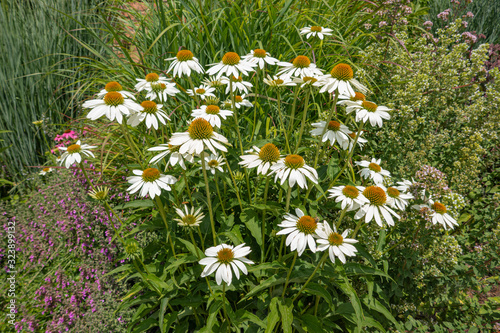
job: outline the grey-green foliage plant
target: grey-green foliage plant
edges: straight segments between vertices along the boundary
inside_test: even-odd
[[[44,160],[43,153],[50,148],[43,136],[54,137],[55,126],[67,121],[75,116],[75,107],[74,98],[85,89],[85,83],[77,82],[82,74],[77,66],[90,54],[74,39],[87,40],[88,34],[80,29],[68,15],[85,22],[89,25],[96,26],[95,17],[92,12],[100,1],[71,1],[59,0],[55,1],[39,0],[20,1],[2,0],[0,7],[0,63],[0,130],[11,131],[3,134],[0,143],[0,160],[3,166],[1,178],[9,178],[19,183],[27,173],[34,171],[28,167],[41,164]],[[36,126],[32,123],[39,120],[45,121],[42,128]]]

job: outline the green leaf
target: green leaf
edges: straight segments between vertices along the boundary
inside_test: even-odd
[[[207,319],[206,326],[201,329],[200,332],[212,332],[212,329],[214,325],[217,321],[217,316],[219,312],[222,307],[222,301],[218,300],[211,304],[211,305],[209,309],[209,315]]]
[[[279,315],[277,307],[278,299],[279,298],[275,297],[271,300],[269,307],[269,314],[267,317],[267,326],[265,332],[266,333],[270,333],[274,331],[274,326],[278,323],[279,319]]]
[[[189,251],[195,256],[199,256],[198,255],[202,257],[203,255],[203,254],[202,250],[197,247],[197,246],[186,240],[180,237],[177,237],[176,240],[177,240],[184,244]]]
[[[176,319],[177,319],[178,313],[177,311],[174,312],[166,314],[163,321],[163,325],[160,327],[163,328],[162,332],[168,332],[168,331]]]
[[[378,312],[384,315],[387,319],[393,323],[398,330],[402,331],[403,329],[402,327],[392,315],[388,309],[382,305],[379,301],[375,299],[371,299],[371,300],[366,297],[363,300],[364,304],[369,308]]]
[[[326,332],[322,329],[321,324],[318,320],[317,316],[310,315],[308,314],[304,314],[300,319],[304,328],[304,325],[307,331],[307,332],[318,333],[319,333]]]
[[[293,305],[290,298],[285,300],[281,300],[278,304],[279,310],[281,314],[282,329],[284,333],[292,333],[293,311]]]
[[[274,275],[270,277],[270,278],[263,282],[258,286],[250,291],[244,298],[240,300],[240,302],[244,300],[248,299],[256,295],[262,291],[263,290],[275,285],[284,283],[285,282],[285,278],[283,277],[279,278]]]
[[[165,332],[165,328],[163,324],[162,324],[164,321],[164,316],[169,299],[170,298],[166,297],[162,299],[160,303],[159,316],[160,329],[161,333],[163,333]]]
[[[360,300],[357,295],[355,290],[350,283],[347,277],[343,276],[339,278],[341,279],[334,282],[349,298],[351,303],[351,304],[355,312],[356,318],[356,324],[360,327],[364,319],[362,305]]]
[[[262,245],[262,237],[260,225],[260,218],[256,211],[253,209],[246,209],[240,214],[240,218],[256,241],[257,241],[258,245]]]
[[[364,275],[376,275],[385,277],[392,280],[392,279],[389,275],[378,269],[371,267],[359,264],[360,263],[347,263],[343,265],[347,276]]]
[[[118,205],[114,207],[117,210],[121,210],[129,208],[149,208],[154,207],[154,202],[153,204],[152,200],[136,200],[121,204],[123,205]]]
[[[331,308],[333,308],[332,300],[332,296],[331,295],[325,288],[325,287],[315,283],[310,282],[305,289],[305,291],[313,295],[319,296],[326,300],[326,301],[330,307]]]

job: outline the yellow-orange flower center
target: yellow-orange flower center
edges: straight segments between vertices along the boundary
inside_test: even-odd
[[[222,63],[225,65],[235,65],[239,63],[240,62],[240,58],[238,54],[234,52],[228,52],[223,56],[222,61]]]
[[[334,232],[333,232],[328,236],[328,240],[330,244],[330,245],[339,246],[343,244],[343,238],[341,234]]]
[[[239,103],[243,102],[243,98],[242,97],[237,95],[237,96],[234,97],[235,101],[235,102]]]
[[[313,26],[310,28],[311,32],[320,32],[322,31],[322,27],[318,26]]]
[[[330,121],[328,125],[328,130],[337,131],[341,130],[340,129],[340,123],[336,121]]]
[[[157,93],[160,92],[161,92],[166,89],[166,84],[164,83],[152,83],[151,86],[152,90]]]
[[[50,168],[43,168],[42,171],[45,172],[49,172],[50,170]]]
[[[271,143],[267,143],[260,149],[259,153],[259,157],[262,161],[267,162],[276,162],[279,160],[280,154],[279,150],[275,145]]]
[[[354,133],[349,133],[348,135],[353,139],[357,138],[356,137],[356,133],[352,132]]]
[[[231,76],[231,81],[234,82],[242,82],[242,78],[241,76],[237,77],[236,78],[233,74],[233,76]]]
[[[177,54],[176,56],[179,62],[180,61],[185,61],[192,60],[194,56],[192,52],[188,50],[180,50]]]
[[[447,211],[446,206],[438,202],[434,202],[434,203],[431,207],[433,210],[440,214],[445,214]]]
[[[293,61],[293,63],[294,67],[301,68],[305,68],[309,67],[311,63],[310,59],[306,56],[298,55]]]
[[[146,75],[145,80],[148,82],[155,82],[159,80],[159,75],[155,73],[150,73]]]
[[[208,163],[208,166],[212,168],[214,168],[218,166],[219,166],[219,162],[217,160],[213,159],[214,160],[210,160]]]
[[[188,129],[189,136],[193,139],[198,140],[208,139],[212,138],[213,132],[213,128],[208,121],[202,118],[195,118],[191,123]]]
[[[107,105],[112,106],[117,106],[123,104],[124,100],[124,98],[121,93],[117,92],[108,92],[104,97],[104,101]]]
[[[377,186],[369,186],[363,191],[363,195],[369,200],[372,205],[378,206],[382,205],[386,203],[387,197],[385,191],[381,188]]]
[[[206,90],[202,88],[197,89],[195,90],[196,94],[205,94]]]
[[[209,114],[219,114],[220,110],[220,108],[218,106],[214,105],[208,105],[205,110],[206,113]]]
[[[149,114],[153,114],[157,112],[157,105],[155,102],[151,101],[143,101],[141,104],[141,106],[145,109],[142,111]]]
[[[105,87],[105,90],[108,92],[114,92],[123,90],[121,85],[117,82],[116,81],[112,81],[108,83],[107,83]]]
[[[376,172],[380,172],[381,170],[381,168],[378,164],[374,163],[370,163],[368,167],[371,170]]]
[[[222,248],[222,249],[218,251],[217,255],[218,261],[224,264],[228,264],[232,261],[234,257],[234,253],[232,249],[226,248]]]
[[[353,71],[350,65],[342,63],[340,63],[333,67],[333,68],[330,73],[332,77],[337,79],[340,80],[347,81],[353,78]]]
[[[182,220],[185,225],[192,225],[196,223],[197,221],[195,216],[190,214],[188,215],[184,215],[186,216],[182,217]]]
[[[375,103],[367,101],[363,101],[362,103],[362,107],[368,111],[370,112],[374,112],[376,111],[378,106]]]
[[[317,228],[317,223],[316,221],[313,217],[305,215],[303,216],[297,220],[296,224],[296,228],[301,232],[307,235],[309,234],[313,234]]]
[[[365,101],[366,98],[365,95],[359,92],[355,92],[355,95],[350,97],[350,100],[353,101]]]
[[[158,169],[154,168],[148,168],[143,171],[142,178],[145,182],[152,182],[160,178],[160,173]]]
[[[400,191],[397,189],[393,187],[389,187],[387,190],[387,194],[391,197],[394,198],[398,198],[400,195]]]
[[[299,155],[292,154],[285,157],[285,161],[284,164],[289,168],[294,169],[298,169],[304,166],[305,163],[303,158]]]
[[[67,149],[67,152],[70,154],[77,153],[81,151],[81,146],[77,144],[72,144],[74,145],[70,145]]]
[[[277,85],[281,85],[285,82],[281,79],[277,79],[273,81],[275,82],[274,83]]]
[[[72,130],[68,129],[69,130],[65,130],[64,133],[66,134],[72,132]]]
[[[350,185],[346,185],[342,191],[342,194],[349,198],[353,199],[357,198],[359,194],[359,190],[355,187]]]
[[[261,49],[255,49],[254,52],[254,57],[263,58],[265,58],[267,53],[265,50]]]
[[[317,80],[316,78],[312,77],[306,77],[308,76],[302,78],[302,80],[306,83],[312,84],[316,82]]]

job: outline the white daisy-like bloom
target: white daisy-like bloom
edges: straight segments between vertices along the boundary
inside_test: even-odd
[[[362,206],[357,212],[353,218],[358,219],[365,217],[365,222],[368,223],[374,218],[376,222],[381,228],[383,219],[390,226],[394,226],[394,221],[392,217],[393,216],[399,219],[399,215],[390,208],[387,204],[387,195],[383,188],[379,186],[369,186],[362,192],[363,196],[370,202]]]
[[[174,96],[179,93],[180,93],[180,90],[176,88],[176,84],[174,83],[169,82],[165,83],[161,82],[162,83],[152,83],[150,88],[146,88],[147,92],[146,99],[152,100],[153,101],[158,98],[161,102],[166,102],[169,96]]]
[[[341,95],[354,96],[355,92],[352,86],[363,93],[366,93],[368,89],[360,83],[355,79],[353,77],[354,73],[350,65],[342,63],[335,65],[329,74],[322,76],[318,81],[314,83],[315,86],[320,87],[320,93],[327,91],[331,94],[338,89],[338,93]]]
[[[200,213],[201,209],[201,206],[198,210],[194,211],[194,207],[191,207],[190,212],[188,209],[186,205],[184,205],[184,211],[178,208],[174,208],[176,212],[180,218],[174,218],[173,220],[178,222],[178,225],[184,227],[198,227],[199,225],[202,221],[204,217],[204,214]]]
[[[445,205],[439,202],[429,199],[429,201],[431,212],[432,223],[434,224],[438,223],[442,225],[446,229],[450,228],[452,229],[458,225],[457,221],[451,216],[447,213],[447,209]]]
[[[176,77],[176,76],[180,77],[183,75],[190,76],[192,71],[203,74],[204,70],[200,64],[198,59],[194,56],[192,52],[188,50],[180,50],[175,57],[164,59],[167,61],[174,61],[171,63],[167,72],[171,72],[173,69],[173,76]]]
[[[318,227],[318,224],[315,218],[304,214],[299,208],[295,208],[295,215],[289,213],[285,214],[284,219],[278,226],[284,228],[275,234],[278,235],[288,235],[286,239],[286,246],[290,246],[290,251],[297,251],[298,256],[301,256],[308,245],[312,252],[316,252],[316,243],[314,235],[315,235]]]
[[[170,82],[165,76],[156,74],[157,73],[150,73],[145,76],[145,79],[136,79],[137,83],[134,88],[139,92],[143,90],[148,90],[148,91],[152,90],[152,85],[157,85],[162,83],[166,85],[170,83]]]
[[[266,63],[270,65],[276,65],[279,61],[278,59],[271,57],[269,53],[262,49],[255,49],[251,51],[250,52],[250,53],[242,57],[244,60],[252,62],[257,64],[260,69],[264,68]]]
[[[223,84],[221,80],[221,78],[218,78],[214,76],[210,76],[209,78],[205,78],[202,82],[205,86],[213,87],[214,88],[218,88],[223,86]]]
[[[355,94],[351,96],[339,94],[337,104],[347,106],[346,113],[349,113],[353,111],[353,106],[358,106],[362,104],[362,102],[366,100],[366,96],[363,94],[359,92],[355,92]]]
[[[300,34],[302,35],[306,35],[306,39],[308,39],[311,37],[316,37],[316,36],[322,40],[323,40],[325,35],[326,36],[332,35],[332,29],[326,28],[319,26],[308,26],[300,29]]]
[[[245,94],[242,95],[238,95],[234,96],[235,103],[235,107],[238,109],[239,109],[244,106],[247,107],[252,107],[253,105],[249,100],[245,99]],[[232,104],[232,102],[230,99],[226,101],[225,100],[224,105],[229,105],[231,108]]]
[[[254,264],[254,262],[244,257],[251,252],[251,248],[243,243],[235,247],[226,244],[222,244],[213,247],[207,248],[205,252],[206,258],[201,259],[199,262],[201,265],[205,266],[201,274],[201,277],[205,277],[210,275],[215,272],[215,276],[217,284],[220,285],[224,280],[229,286],[232,281],[232,271],[238,280],[240,278],[239,269],[246,275],[248,274],[245,264]]]
[[[399,209],[399,210],[403,211],[405,210],[407,205],[408,205],[408,200],[414,199],[413,195],[408,193],[403,193],[399,191],[396,187],[390,187],[386,188],[382,185],[377,185],[379,186],[385,190],[388,196],[388,204],[393,208]]]
[[[170,120],[166,113],[162,110],[163,104],[157,104],[152,101],[143,101],[141,104],[142,110],[138,112],[131,115],[126,123],[134,127],[138,126],[141,122],[145,121],[146,126],[148,129],[152,127],[158,131],[158,122],[160,122],[164,125],[166,125],[166,120]]]
[[[415,181],[412,177],[412,181],[407,180],[403,179],[403,181],[399,182],[397,182],[398,186],[395,186],[395,188],[402,192],[408,192],[410,188],[415,182]]]
[[[354,141],[355,143],[357,133],[356,132],[352,132],[347,135],[350,137],[348,150],[350,151],[353,149]],[[364,133],[365,132],[361,132],[358,138],[358,139],[357,143],[361,150],[362,149],[363,149],[364,144],[368,142],[369,141],[361,137]]]
[[[190,154],[183,154],[179,153],[180,146],[175,146],[168,144],[160,144],[159,146],[153,147],[148,149],[148,151],[162,151],[150,160],[149,164],[154,164],[169,154],[170,154],[170,158],[167,162],[166,167],[171,166],[173,167],[178,164],[180,165],[182,169],[186,170],[185,160],[191,163],[195,162],[194,161],[194,156]]]
[[[281,159],[277,162],[271,166],[271,170],[275,175],[275,183],[279,177],[281,180],[281,185],[283,185],[288,178],[289,187],[293,187],[297,183],[299,187],[303,189],[307,189],[307,177],[314,183],[318,184],[318,176],[317,171],[313,168],[305,164],[304,159],[299,155],[291,154]]]
[[[174,146],[180,146],[179,153],[184,154],[194,154],[199,155],[203,150],[208,149],[214,154],[217,154],[217,150],[227,152],[227,148],[222,144],[228,144],[227,138],[213,131],[213,128],[208,121],[202,118],[196,118],[191,122],[187,131],[185,132],[179,132],[173,133],[169,143]]]
[[[49,167],[45,168],[43,168],[39,173],[39,175],[46,175],[48,173],[53,172],[54,169]]]
[[[360,186],[344,185],[346,186],[340,186],[334,187],[328,190],[329,194],[330,192],[329,198],[335,198],[335,202],[341,202],[341,209],[347,209],[347,211],[355,210],[369,202],[363,195],[362,193],[365,189],[364,187]]]
[[[392,110],[384,106],[379,106],[372,102],[367,101],[363,101],[360,105],[354,105],[347,107],[346,112],[348,113],[354,110],[356,111],[356,115],[355,120],[358,121],[363,121],[365,124],[368,120],[372,126],[377,126],[382,127],[383,123],[383,119],[388,120],[390,119],[390,115],[387,111]]]
[[[196,109],[192,112],[191,116],[195,118],[200,117],[206,120],[214,127],[221,128],[221,118],[226,120],[228,116],[232,116],[234,111],[226,110],[221,110],[218,106],[214,105],[201,105],[200,109]]]
[[[281,157],[279,149],[275,145],[271,143],[267,143],[261,148],[254,146],[249,151],[245,151],[250,155],[243,155],[239,157],[243,160],[238,163],[247,168],[253,168],[257,167],[257,174],[262,174],[263,176],[267,176],[267,173],[270,169],[272,165],[279,161]]]
[[[170,191],[171,189],[170,185],[176,183],[177,179],[170,175],[164,175],[160,174],[159,170],[155,168],[148,168],[143,171],[141,170],[133,170],[134,176],[127,177],[128,182],[132,184],[127,190],[130,194],[132,194],[140,190],[141,190],[139,195],[144,198],[148,193],[151,199],[153,199],[157,196],[161,195],[161,189],[166,189],[164,190]]]
[[[216,89],[208,86],[202,85],[198,87],[195,87],[194,92],[194,94],[192,89],[188,89],[186,90],[189,96],[194,96],[195,94],[200,98],[203,100],[204,100],[208,97],[215,97],[215,95],[213,93],[215,90]]]
[[[254,71],[254,67],[258,64],[248,61],[242,60],[238,54],[234,52],[227,52],[223,57],[221,62],[210,65],[213,66],[207,70],[207,75],[214,75],[218,78],[224,75],[228,77],[234,76],[239,77],[241,72],[242,75],[248,76],[250,72]]]
[[[384,177],[391,177],[390,172],[385,170],[380,167],[381,159],[372,158],[371,162],[365,161],[360,161],[354,162],[360,166],[364,168],[359,171],[361,177],[366,179],[370,179],[376,184],[382,184],[384,180]]]
[[[290,86],[295,86],[296,84],[297,83],[293,82],[289,76],[275,76],[271,77],[268,73],[267,78],[263,78],[263,82],[267,85],[272,88],[280,88]]]
[[[278,75],[288,76],[289,77],[293,76],[298,77],[309,77],[322,76],[323,74],[321,70],[313,63],[312,64],[310,60],[307,56],[299,55],[294,59],[292,63],[286,62],[278,62],[277,65],[283,67],[278,73]]]
[[[107,197],[109,192],[109,188],[105,186],[98,186],[92,189],[88,192],[89,196],[96,200],[101,201],[107,200],[106,199]]]
[[[202,154],[204,155],[200,157],[205,159],[205,170],[206,170],[210,171],[214,176],[216,171],[217,170],[224,173],[222,166],[226,164],[222,156],[220,156],[212,154],[208,155],[209,154]],[[203,166],[201,160],[199,161],[202,166],[199,170],[202,170]]]
[[[97,148],[97,146],[92,146],[85,144],[82,145],[80,139],[76,143],[67,147],[59,147],[59,151],[60,150],[64,151],[59,161],[60,165],[64,164],[66,168],[68,168],[75,163],[80,163],[82,160],[82,155],[87,156],[95,157],[93,153],[89,149]]]
[[[227,77],[221,77],[221,81],[226,87],[225,93],[228,94],[230,93],[230,88],[232,85],[232,91],[244,92],[246,95],[249,91],[253,86],[254,85],[249,82],[243,81],[242,77],[240,75],[239,77],[231,76],[231,80]],[[229,83],[231,82],[232,84]]]
[[[136,112],[140,112],[142,108],[139,104],[128,98],[126,98],[121,93],[112,91],[107,93],[102,99],[96,99],[87,101],[83,103],[82,107],[91,109],[87,116],[88,119],[95,120],[105,115],[110,121],[116,120],[119,124],[123,122],[123,116],[128,116]]]
[[[345,238],[348,236],[349,230],[346,230],[341,234],[338,233],[335,225],[333,225],[333,231],[332,229],[327,221],[325,221],[317,228],[316,233],[319,237],[317,240],[317,251],[324,251],[328,249],[330,259],[334,264],[336,256],[344,265],[346,262],[346,256],[352,257],[356,255],[357,250],[352,244],[359,242],[355,239]]]
[[[102,98],[109,92],[117,92],[121,94],[127,98],[134,99],[135,99],[135,96],[131,93],[127,91],[124,91],[122,87],[119,83],[115,81],[111,81],[106,84],[104,89],[103,89],[97,94],[97,98]]]
[[[291,80],[296,84],[301,86],[299,87],[303,89],[313,87],[315,82],[317,82],[322,75],[322,72],[320,75],[308,76],[303,76],[295,77]]]
[[[332,146],[337,142],[340,147],[345,150],[349,148],[349,139],[348,134],[351,132],[348,127],[336,121],[331,120],[328,125],[327,129],[322,138],[322,142],[329,140]],[[318,123],[312,123],[312,126],[316,128],[310,131],[310,134],[314,136],[320,136],[323,132],[326,125],[326,121],[322,121]]]

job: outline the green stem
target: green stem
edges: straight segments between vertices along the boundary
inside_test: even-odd
[[[261,262],[265,262],[265,237],[266,233],[265,229],[266,223],[265,224],[266,218],[266,210],[264,207],[261,228],[262,237],[261,256]],[[267,204],[267,200],[269,185],[270,180],[269,177],[266,177],[266,182],[264,196],[264,206]]]
[[[346,213],[347,209],[347,207],[343,209],[340,216],[338,221],[336,225],[337,229],[339,228],[344,217]]]
[[[286,198],[286,205],[285,212],[287,213],[289,209],[291,193],[291,188],[288,183],[288,186]],[[277,260],[281,261],[282,256],[282,252],[284,243],[286,236],[287,235],[282,235],[279,252],[279,259]]]
[[[201,231],[200,227],[198,225],[197,230],[197,231],[199,235],[201,242],[203,252],[205,252],[204,239],[202,234]]]
[[[160,295],[161,295],[161,292],[149,282],[149,280],[145,277],[143,273],[139,268],[135,260],[132,260],[134,265],[136,269],[142,277],[143,279],[146,283],[147,284]],[[149,276],[149,273],[148,274]]]
[[[294,303],[296,299],[300,296],[301,292],[303,291],[314,276],[319,268],[325,260],[327,258],[328,252],[326,250],[323,256],[316,267],[315,268],[313,272],[309,277],[308,279],[295,296],[292,301],[292,305]]]
[[[185,188],[189,198],[190,203],[193,207],[193,201],[191,196],[191,192],[189,188],[188,179],[188,178],[184,169],[182,169],[182,173],[184,178],[185,184]]]
[[[190,237],[193,244],[197,250],[196,249],[196,254],[199,261],[201,258],[199,252],[198,254],[198,250],[199,250],[197,246],[192,232],[191,227],[188,226],[187,229],[188,227]]]
[[[226,161],[226,164],[228,168],[230,176],[232,180],[233,184],[235,188],[235,192],[239,203],[240,209],[243,210],[238,188],[235,181],[234,176],[231,169],[228,161],[225,154],[222,152],[221,152],[223,156]]]
[[[355,238],[362,225],[363,225],[364,217],[359,219],[355,229],[351,237],[354,238]]]
[[[281,126],[281,130],[282,130],[285,137],[286,144],[286,148],[289,154],[291,154],[291,151],[288,139],[288,135],[286,129],[285,131],[285,126],[282,114],[281,105],[281,94],[279,90],[278,91],[277,97],[278,107],[278,113],[280,121]]]
[[[228,331],[230,331],[231,322],[230,321],[227,314],[226,305],[226,301],[225,292],[226,284],[224,281],[223,286],[223,309],[225,320],[227,321],[228,325]]]
[[[304,129],[306,121],[306,117],[309,105],[309,100],[311,89],[308,89],[308,90],[306,93],[305,103],[304,108],[302,120],[297,143],[294,154],[295,153],[296,154],[300,145]]]
[[[334,113],[336,113],[336,107],[338,99],[339,94],[337,88],[334,93],[335,93],[335,97],[334,98],[332,107],[327,120],[324,128],[319,138],[316,153],[314,164],[314,168],[316,168],[319,158],[318,159],[321,149],[320,149],[323,145],[322,139],[328,128],[328,124],[329,124],[332,118]],[[322,156],[325,153],[323,152]]]
[[[199,100],[195,90],[194,84],[190,76],[188,76],[188,80],[190,85],[193,92],[194,100],[195,98],[196,107],[199,107]]]
[[[171,247],[174,257],[177,258],[176,255],[173,242],[170,234],[170,230],[167,222],[166,215],[163,204],[159,196],[156,196],[155,199],[156,199],[156,203],[163,221],[166,228],[167,236],[168,241]]]
[[[295,88],[294,96],[291,113],[290,120],[287,132],[290,133],[292,129],[294,122],[294,118],[296,110],[297,103],[299,90],[300,89],[298,85]]]
[[[130,148],[136,160],[141,167],[142,170],[144,168],[142,163],[141,162],[143,159],[140,158],[138,153],[137,153],[135,145],[130,138],[128,131],[126,129],[126,120],[124,117],[123,122],[120,126],[121,129],[126,141]]]
[[[227,215],[225,211],[224,205],[222,197],[220,193],[218,182],[217,176],[217,172],[216,172],[214,181],[215,181],[216,188],[217,192],[220,202],[222,210],[224,216],[227,217]]]
[[[206,168],[206,163],[204,155],[204,153],[202,153],[200,157],[201,157],[202,166],[202,170],[205,182],[206,193],[210,219],[213,237],[214,247],[217,243],[216,238],[215,224],[213,216],[212,205],[210,197],[210,193],[208,179]]]
[[[288,273],[287,276],[283,291],[282,296],[282,298],[284,298],[289,281],[290,276],[294,267],[297,257],[298,252],[296,251],[295,251],[292,263]]]

